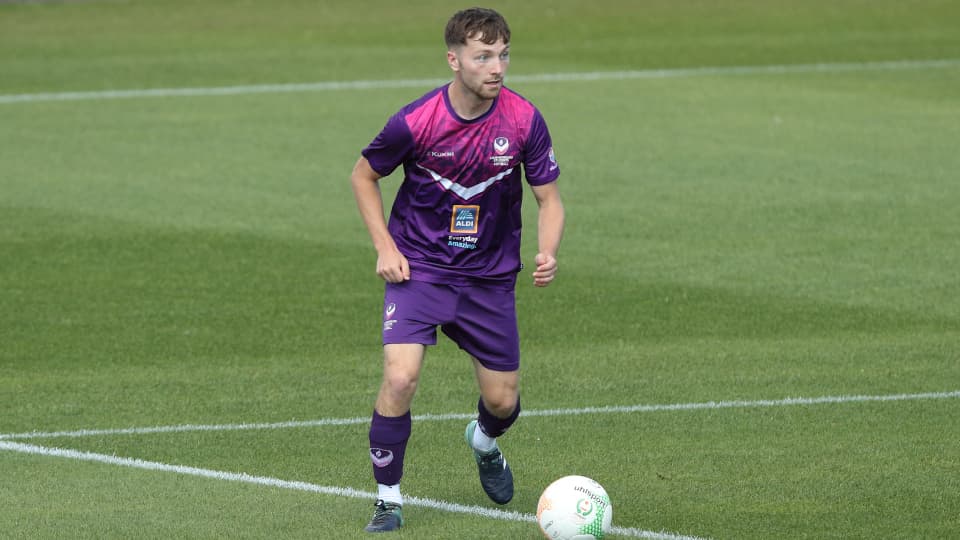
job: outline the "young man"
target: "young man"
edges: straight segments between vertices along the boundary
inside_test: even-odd
[[[477,463],[481,485],[491,500],[504,505],[513,497],[513,475],[496,441],[519,417],[519,342],[515,302],[515,281],[520,268],[521,201],[524,189],[521,168],[538,204],[538,251],[532,276],[534,286],[545,287],[553,281],[557,270],[557,253],[564,225],[564,212],[557,186],[559,171],[546,124],[535,106],[502,85],[509,63],[510,29],[501,15],[493,10],[474,8],[455,13],[446,26],[447,61],[453,73],[453,82],[431,91],[394,114],[377,137],[363,151],[350,177],[358,207],[377,252],[376,273],[386,281],[383,318],[384,369],[369,433],[371,459],[378,492],[374,516],[365,529],[370,532],[392,531],[402,526],[400,482],[411,425],[411,407],[427,345],[435,345],[437,326],[472,357],[479,389],[478,418],[468,424],[465,436]],[[405,172],[387,225],[378,181],[402,164]]]

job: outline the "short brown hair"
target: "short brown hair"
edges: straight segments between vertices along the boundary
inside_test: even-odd
[[[492,44],[501,38],[505,44],[510,42],[510,29],[505,19],[495,10],[484,8],[475,7],[460,11],[454,14],[448,22],[445,31],[445,39],[448,49],[460,45],[466,45],[468,38],[475,38],[487,44]]]

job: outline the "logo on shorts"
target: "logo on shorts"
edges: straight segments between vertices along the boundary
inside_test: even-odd
[[[392,451],[378,448],[370,448],[370,455],[372,462],[376,467],[381,468],[387,467],[393,460],[394,456]]]
[[[478,232],[478,223],[480,207],[475,205],[454,205],[453,209],[450,232],[457,234],[472,234]]]
[[[392,317],[395,313],[397,308],[396,304],[391,302],[385,306],[385,316],[383,330],[387,331],[391,330],[397,321]]]

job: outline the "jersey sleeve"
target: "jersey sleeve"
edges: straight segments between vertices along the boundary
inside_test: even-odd
[[[389,118],[383,129],[361,153],[368,161],[372,169],[382,176],[388,176],[409,157],[414,148],[414,139],[401,111]]]
[[[524,168],[527,182],[532,185],[542,185],[554,181],[559,177],[560,171],[552,146],[552,140],[545,121],[539,110],[535,110],[531,125],[530,133],[524,159]]]

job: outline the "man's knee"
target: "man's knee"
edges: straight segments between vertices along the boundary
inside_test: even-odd
[[[518,399],[518,395],[515,389],[512,392],[508,391],[497,392],[492,396],[483,396],[483,404],[490,413],[500,418],[506,418],[512,415],[517,407]]]
[[[415,393],[418,383],[418,374],[413,372],[398,370],[395,370],[384,373],[384,387],[391,395],[400,396],[411,396]]]

